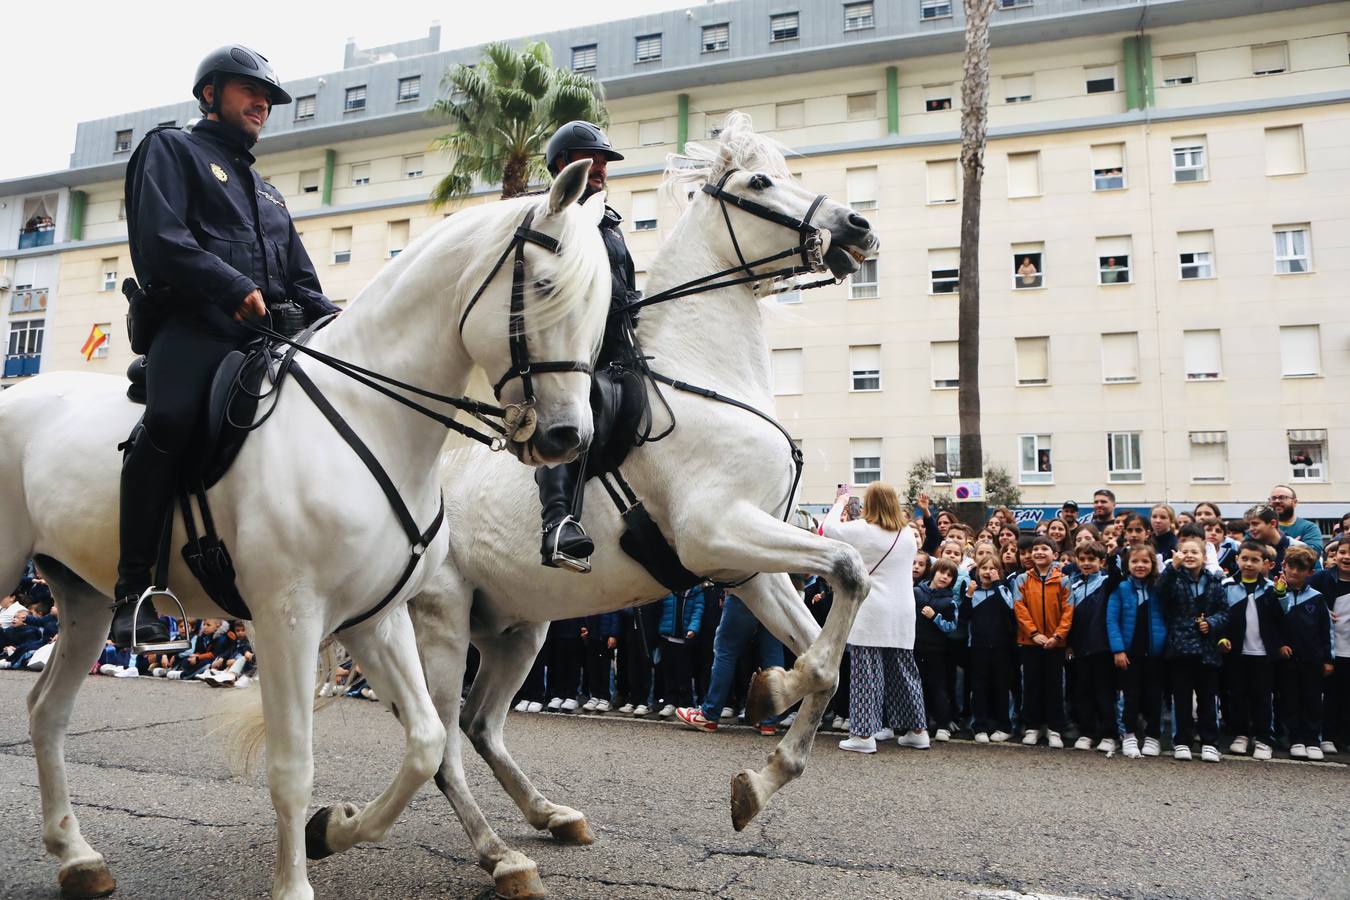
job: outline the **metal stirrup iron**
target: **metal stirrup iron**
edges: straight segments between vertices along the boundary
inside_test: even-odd
[[[184,606],[174,593],[166,587],[162,588],[152,586],[144,591],[136,601],[132,619],[132,649],[136,654],[156,652],[180,652],[191,648],[191,631]],[[153,610],[154,606],[153,598],[162,596],[168,597],[176,607],[184,623],[185,637],[156,643],[142,643],[135,640],[140,609],[145,602],[150,601]]]
[[[581,559],[569,556],[561,551],[560,546],[561,537],[565,526],[569,524],[574,525],[583,536],[589,537],[580,523],[569,513],[558,522],[554,529],[553,545],[550,551],[550,562],[575,573],[584,574],[591,572],[592,568],[589,558]],[[545,534],[549,529],[545,528]]]

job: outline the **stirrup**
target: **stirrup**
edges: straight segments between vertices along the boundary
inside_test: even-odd
[[[585,574],[593,571],[588,558],[582,559],[570,556],[560,550],[559,546],[563,529],[569,523],[575,526],[585,536],[585,531],[578,521],[569,514],[557,523],[553,530],[553,544],[548,557],[549,563],[555,567],[562,568],[580,574]]]
[[[155,652],[177,652],[191,649],[191,633],[189,621],[182,603],[171,590],[166,588],[160,589],[152,586],[144,591],[136,602],[132,618],[132,649],[136,654]],[[137,626],[140,608],[147,600],[151,600],[154,609],[153,597],[167,596],[178,609],[184,623],[185,634],[181,638],[155,643],[137,643],[136,638]]]

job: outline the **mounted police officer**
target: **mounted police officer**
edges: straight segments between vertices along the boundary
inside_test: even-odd
[[[196,429],[214,371],[224,357],[253,336],[241,323],[266,317],[269,305],[293,301],[309,322],[338,309],[325,296],[281,195],[254,172],[251,152],[273,106],[292,102],[266,57],[249,48],[230,44],[210,53],[199,65],[192,91],[204,116],[181,129],[161,128],[149,131],[129,162],[125,185],[128,238],[132,263],[143,290],[133,297],[129,323],[134,351],[146,354],[147,404],[143,427],[135,436],[122,470],[120,513],[121,548],[111,637],[118,646],[167,642],[168,633],[148,601],[133,624],[135,604],[150,584],[163,524],[180,477],[180,459]]]
[[[584,456],[570,464],[537,468],[535,472],[542,508],[543,531],[541,557],[544,565],[582,573],[591,571],[588,559],[595,547],[580,524],[586,460]],[[591,159],[589,181],[581,201],[606,188],[607,162],[623,159],[597,125],[583,121],[572,121],[558,129],[546,146],[545,157],[548,170],[555,175],[565,166],[579,159]],[[608,205],[599,227],[611,264],[611,312],[638,298],[634,266],[620,229],[622,217]],[[628,349],[627,330],[631,325],[630,313],[609,316],[596,367],[597,378],[603,378],[603,366],[622,358]],[[599,401],[598,392],[593,388],[592,399],[593,410]]]

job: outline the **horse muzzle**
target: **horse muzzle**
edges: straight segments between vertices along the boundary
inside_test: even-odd
[[[841,279],[853,274],[859,270],[863,261],[875,255],[880,244],[868,219],[855,212],[850,212],[842,222],[830,229],[829,247],[824,257],[825,264],[836,279]]]
[[[532,465],[554,465],[573,461],[588,449],[591,436],[585,435],[573,424],[560,423],[544,427],[535,427],[532,434],[525,440],[514,441],[509,445],[521,462]]]

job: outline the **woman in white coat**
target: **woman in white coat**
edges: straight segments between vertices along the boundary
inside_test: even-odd
[[[876,753],[876,738],[887,739],[898,734],[898,745],[926,749],[929,745],[921,681],[913,653],[916,609],[913,596],[912,565],[919,546],[914,531],[908,527],[896,491],[888,484],[873,481],[864,492],[862,518],[844,523],[840,515],[850,497],[843,485],[822,529],[824,535],[850,544],[859,551],[871,577],[871,591],[859,609],[848,639],[851,662],[849,693],[850,737],[840,742],[840,749],[865,753]]]

